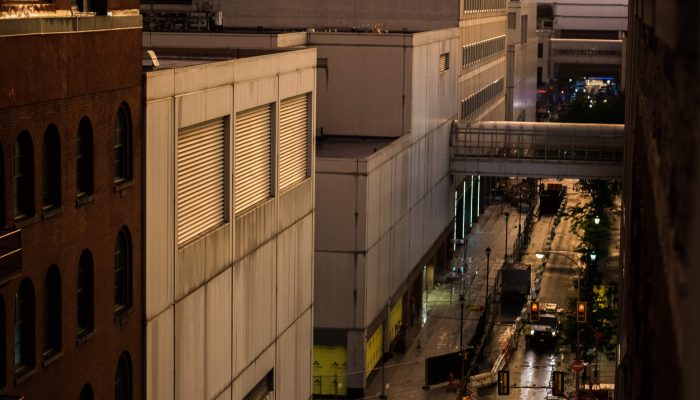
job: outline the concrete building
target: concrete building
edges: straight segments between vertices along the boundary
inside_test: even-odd
[[[400,326],[416,318],[422,296],[424,266],[429,264],[432,275],[436,257],[444,257],[452,220],[452,181],[448,171],[448,142],[451,123],[457,114],[458,59],[448,56],[459,52],[459,29],[454,28],[413,34],[317,34],[312,38],[320,58],[328,67],[328,75],[319,69],[318,92],[325,105],[320,105],[317,125],[324,135],[317,136],[317,205],[315,279],[315,349],[314,394],[334,394],[332,362],[342,366],[335,371],[341,378],[341,395],[362,396],[368,379],[376,375],[374,369],[397,335]],[[389,69],[376,69],[373,61],[380,58]]]
[[[0,249],[0,398],[51,399],[131,399],[142,392],[142,242],[141,115],[141,22],[136,1],[110,1],[37,3],[0,1],[0,109],[0,162],[3,172],[0,187]]]
[[[265,48],[314,47],[318,50],[316,136],[318,141],[316,205],[319,216],[316,220],[315,282],[314,341],[313,393],[361,396],[383,353],[388,352],[401,324],[407,324],[420,308],[422,290],[433,284],[435,275],[447,271],[447,258],[454,247],[448,244],[449,238],[462,238],[483,207],[480,177],[455,180],[448,174],[448,138],[452,119],[503,119],[505,115],[507,4],[506,0],[419,3],[411,5],[385,0],[372,1],[359,7],[335,1],[321,3],[304,0],[291,4],[267,0],[254,2],[223,3],[211,9],[214,16],[220,9],[223,28],[198,33],[191,27],[185,32],[171,32],[173,26],[182,26],[180,22],[168,23],[166,5],[142,5],[150,31],[144,33],[144,43],[155,48],[172,47]]]
[[[593,74],[597,76],[607,75],[615,77],[624,83],[624,41],[627,28],[627,0],[607,0],[592,2],[584,0],[574,0],[563,2],[555,0],[538,0],[538,8],[537,27],[540,46],[538,50],[539,59],[538,66],[542,72],[537,72],[543,77],[539,81],[544,84],[559,74],[577,75],[584,76]]]
[[[538,38],[536,34],[536,0],[508,1],[508,46],[506,92],[506,120],[525,121],[535,121],[537,78],[537,60]]]
[[[310,399],[313,314],[314,144],[312,137],[315,119],[316,53],[314,49],[284,52],[233,52],[170,53],[162,51],[158,54],[160,66],[144,70],[145,126],[145,180],[148,187],[145,200],[146,328],[146,399]]]
[[[693,399],[697,397],[697,361],[700,357],[700,343],[697,339],[700,321],[695,315],[700,299],[700,272],[698,265],[700,254],[700,206],[697,200],[700,195],[700,115],[697,111],[700,94],[697,78],[700,70],[700,46],[697,41],[687,39],[700,36],[700,7],[699,3],[674,0],[652,0],[644,2],[630,2],[628,48],[629,57],[626,120],[627,141],[625,151],[624,210],[621,246],[621,274],[623,285],[621,293],[617,379],[615,399],[645,399],[658,398]]]

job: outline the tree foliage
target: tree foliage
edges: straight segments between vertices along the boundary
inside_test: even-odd
[[[588,180],[580,180],[574,188],[583,193],[586,201],[584,205],[572,207],[566,215],[571,221],[571,231],[579,237],[580,241],[576,248],[581,263],[586,266],[580,280],[580,300],[588,302],[587,324],[577,323],[574,317],[565,321],[563,327],[565,341],[575,353],[578,342],[580,346],[582,358],[589,361],[594,357],[596,350],[611,359],[615,356],[615,349],[617,341],[616,333],[617,309],[616,301],[617,295],[617,288],[613,286],[603,286],[603,276],[598,267],[599,263],[607,262],[612,224],[611,215],[614,211],[614,200],[619,191],[619,185],[615,182]],[[575,310],[577,298],[569,298],[567,310]],[[593,253],[597,254],[595,260],[590,257]],[[599,223],[595,224],[595,218],[600,218]]]

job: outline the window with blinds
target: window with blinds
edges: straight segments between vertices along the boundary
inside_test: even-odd
[[[178,246],[199,235],[223,223],[225,218],[225,118],[219,118],[188,127],[180,129],[178,135],[177,158],[177,224]]]
[[[306,94],[287,99],[281,101],[280,110],[280,134],[279,157],[279,182],[280,190],[283,190],[305,179],[308,175],[307,171],[308,155],[308,134],[309,130],[308,107],[309,97],[307,93]]]
[[[269,104],[237,113],[234,133],[235,141],[234,184],[235,213],[239,213],[260,202],[270,197],[271,193],[271,159],[272,155],[271,146],[271,119],[272,105]]]
[[[444,53],[440,55],[439,60],[439,71],[445,71],[449,69],[449,53]]]

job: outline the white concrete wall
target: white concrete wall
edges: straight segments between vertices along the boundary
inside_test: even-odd
[[[456,117],[457,80],[459,59],[451,54],[459,54],[458,29],[414,34],[412,56],[405,61],[410,64],[410,89],[408,99],[411,112],[410,132],[367,157],[319,158],[317,166],[317,199],[315,281],[315,327],[365,329],[387,305],[387,299],[395,293],[451,220],[448,139],[451,120]],[[450,69],[442,72],[438,71],[440,53],[450,52]],[[374,79],[369,77],[354,84],[361,85]],[[344,77],[331,74],[331,83]],[[353,300],[356,291],[358,301]]]
[[[536,121],[537,59],[537,52],[538,38],[536,28],[536,1],[509,1],[509,12],[516,15],[516,22],[515,29],[509,29],[508,35],[509,43],[509,53],[506,86],[506,120]],[[523,15],[527,16],[527,35],[523,38],[522,31],[522,19]]]
[[[455,26],[460,16],[460,0],[332,0],[296,0],[292,2],[281,0],[240,0],[235,2],[221,1],[220,6],[223,13],[225,26],[279,28],[338,28],[369,27],[379,23],[386,29],[393,31],[409,30],[418,31],[438,29]]]
[[[405,61],[411,58],[411,48],[412,34],[392,34],[386,35],[350,33],[314,33],[309,35],[309,45],[317,48],[319,59],[327,59],[327,68],[318,68],[317,94],[319,99],[317,126],[326,135],[374,136],[393,137],[401,136],[409,131],[410,109],[405,97],[410,91],[410,64]]]
[[[146,155],[146,399],[241,399],[274,367],[277,398],[310,398],[313,285],[314,180],[312,176],[281,194],[277,189],[270,200],[241,215],[233,214],[233,173],[226,178],[229,191],[226,195],[229,219],[224,224],[177,248],[175,221],[176,140],[178,128],[222,116],[228,117],[229,166],[232,163],[235,112],[311,91],[314,105],[316,51],[305,50],[163,70],[146,73]],[[314,149],[312,145],[309,163],[313,171]]]

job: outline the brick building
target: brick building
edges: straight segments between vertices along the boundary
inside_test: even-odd
[[[629,20],[626,121],[627,141],[625,152],[624,210],[621,246],[623,288],[619,331],[618,366],[615,399],[697,399],[697,361],[700,356],[700,342],[696,339],[700,324],[695,308],[700,304],[700,273],[698,268],[700,232],[700,184],[698,156],[700,152],[700,126],[698,73],[700,69],[699,25],[700,3],[679,0],[648,0],[644,1],[630,1]]]
[[[141,166],[141,25],[137,1],[70,2],[59,0],[52,3],[0,2],[0,112],[1,220],[4,233],[0,240],[0,395],[31,399],[129,399],[141,397],[142,323],[141,255],[142,197]]]

